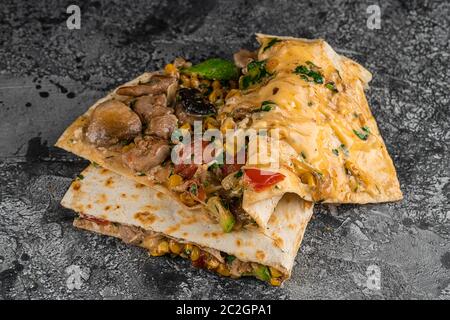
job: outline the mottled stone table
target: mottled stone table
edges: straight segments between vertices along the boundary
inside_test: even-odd
[[[279,1],[135,1],[130,6],[121,1],[21,1],[4,0],[0,6],[0,191],[0,299],[87,298],[273,298],[277,299],[328,298],[396,299],[405,298],[450,299],[450,171],[449,154],[450,132],[449,88],[449,1],[381,1],[381,29],[368,29],[366,7],[377,2],[329,1]],[[151,258],[143,251],[110,238],[76,230],[72,226],[73,213],[60,207],[59,202],[70,181],[88,163],[52,146],[65,127],[98,98],[115,86],[145,71],[159,68],[179,54],[195,61],[214,56],[228,57],[241,47],[255,48],[253,33],[258,32],[314,38],[323,37],[339,52],[360,62],[374,73],[368,97],[386,143],[396,165],[405,198],[399,203],[358,206],[317,206],[296,261],[292,277],[282,288],[272,288],[252,279],[237,280],[222,279],[206,271],[194,269],[183,259]],[[79,2],[81,9],[81,30],[68,30],[66,9],[72,2]],[[368,281],[379,271],[381,282],[379,287]]]

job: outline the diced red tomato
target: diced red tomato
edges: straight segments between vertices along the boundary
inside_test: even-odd
[[[187,179],[191,179],[197,171],[198,167],[196,164],[178,164],[174,166],[174,173],[178,174],[184,178]]]
[[[279,182],[284,180],[285,176],[283,174],[274,172],[266,171],[258,169],[244,169],[244,174],[245,172],[244,178],[255,191],[261,191]]]
[[[99,225],[108,225],[109,223],[109,221],[99,218],[89,215],[83,214],[81,216],[82,218],[90,221],[95,223]]]

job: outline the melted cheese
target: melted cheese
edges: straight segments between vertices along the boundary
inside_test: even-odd
[[[259,35],[257,40],[262,44],[258,54],[258,61],[266,60],[266,67],[273,75],[258,85],[244,91],[235,92],[219,113],[223,115],[231,114],[233,110],[250,106],[256,109],[264,101],[269,100],[274,102],[277,107],[267,112],[252,113],[251,129],[279,128],[283,141],[290,145],[297,154],[291,163],[283,164],[298,175],[303,183],[310,186],[310,196],[313,200],[337,203],[362,203],[400,200],[402,196],[394,167],[370,110],[365,96],[364,89],[371,78],[370,73],[354,61],[340,56],[323,40],[308,40],[278,37],[282,41],[265,50],[266,45],[274,37]],[[306,65],[309,60],[317,66],[324,79],[324,84],[306,81],[293,72],[297,66]],[[366,125],[370,130],[367,140],[362,140],[355,134],[354,130],[361,132]],[[324,85],[333,81],[338,92],[334,92]]]

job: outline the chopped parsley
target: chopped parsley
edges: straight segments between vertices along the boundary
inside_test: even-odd
[[[92,165],[96,168],[100,167],[99,164],[94,161],[93,160]]]
[[[301,78],[306,81],[310,82],[314,82],[318,84],[323,84],[323,76],[319,71],[315,71],[308,67],[303,65],[300,65],[295,68],[293,72],[296,74],[300,75]],[[315,67],[316,66],[311,63],[313,62],[309,62],[312,64],[307,64],[311,67]]]
[[[263,50],[263,52],[264,52],[270,48],[274,45],[279,42],[281,42],[281,40],[276,38],[272,38],[268,43]]]
[[[194,195],[197,195],[198,193],[198,188],[197,183],[196,185],[195,183],[191,185],[189,189],[189,192]]]
[[[85,177],[81,174],[77,175],[77,177],[78,180],[83,180],[84,178]]]
[[[243,176],[243,172],[244,171],[240,170],[234,175],[236,178],[239,178]]]
[[[231,264],[236,258],[235,256],[231,255],[227,255],[225,259],[228,264]]]
[[[304,152],[302,150],[301,155],[303,159],[306,159],[306,156]]]
[[[325,87],[332,91],[334,93],[335,93],[339,92],[334,82],[329,82],[325,84]]]
[[[337,157],[339,154],[339,153],[338,149],[332,149],[332,151]]]
[[[273,107],[277,105],[272,101],[268,100],[261,102],[261,108],[254,110],[254,112],[260,112],[262,111],[267,112],[271,110],[272,110]]]
[[[209,171],[221,168],[224,165],[217,163],[219,162],[216,162],[214,163],[208,167],[208,169]]]
[[[240,88],[242,89],[246,89],[252,85],[253,85],[261,81],[263,78],[271,75],[272,74],[268,72],[265,67],[266,63],[266,59],[261,61],[253,61],[248,64],[247,69],[247,73],[246,75],[241,77],[240,82]]]
[[[360,129],[362,129],[362,132],[355,130],[352,131],[362,140],[367,140],[370,133],[370,128],[366,126],[364,126]]]
[[[340,148],[345,156],[348,156],[349,154],[349,152],[345,144],[341,144],[339,148]]]

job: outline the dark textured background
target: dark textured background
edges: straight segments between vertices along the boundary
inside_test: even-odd
[[[368,30],[366,6],[377,2],[329,1],[190,1],[2,1],[0,7],[0,191],[0,299],[19,298],[267,298],[285,299],[306,298],[417,298],[450,299],[450,181],[449,144],[450,140],[449,81],[449,1],[382,1],[381,30]],[[291,279],[281,288],[273,288],[253,279],[234,280],[222,279],[205,271],[195,269],[181,259],[151,258],[142,250],[128,246],[116,240],[77,230],[71,226],[73,213],[59,207],[59,202],[70,181],[88,163],[51,146],[65,127],[95,101],[115,86],[145,71],[156,69],[180,55],[196,61],[213,56],[229,57],[241,47],[255,48],[254,32],[314,38],[323,37],[340,53],[359,61],[374,74],[368,99],[397,168],[405,199],[400,203],[359,206],[316,207],[314,220],[309,224]],[[79,2],[82,18],[81,30],[67,30],[67,5]],[[371,264],[381,269],[381,291],[368,288],[366,270]]]

